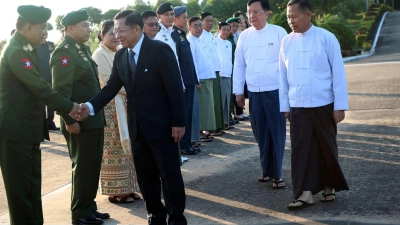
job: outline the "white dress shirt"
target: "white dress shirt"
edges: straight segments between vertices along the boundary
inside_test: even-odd
[[[280,52],[280,76],[281,80],[280,91],[280,108],[281,112],[289,112],[291,107],[302,107],[309,108],[318,107],[334,103],[334,110],[348,110],[348,97],[346,77],[343,60],[341,54],[339,42],[333,34],[326,30],[318,27],[312,26],[309,30],[304,33],[291,33],[285,37],[282,41]]]
[[[207,48],[208,54],[209,55],[215,72],[220,71],[220,64],[218,55],[217,50],[217,44],[215,39],[211,32],[209,32],[203,29],[203,31],[200,37],[200,38],[204,43],[205,47]]]
[[[159,32],[157,34],[154,38],[154,40],[159,40],[169,45],[174,52],[174,53],[177,58],[176,48],[176,44],[173,40],[171,36],[172,32],[172,27],[167,28],[160,22],[159,21],[160,28]]]
[[[179,68],[179,62],[176,50],[176,44],[173,40],[171,36],[172,32],[172,27],[166,28],[168,27],[164,26],[160,21],[159,24],[161,28],[160,30],[154,38],[153,40],[158,40],[163,42],[169,45],[173,51],[176,58],[177,63]],[[182,75],[180,73],[181,77],[182,85],[184,90],[186,89],[184,84],[183,81]],[[179,69],[180,71],[180,68]]]
[[[216,38],[217,46],[217,50],[220,62],[220,69],[221,67],[220,73],[219,73],[221,77],[228,77],[230,78],[232,74],[233,65],[232,64],[232,44],[231,42],[227,40],[223,40],[222,38],[218,37]]]
[[[279,50],[281,41],[287,33],[283,28],[275,25],[268,24],[263,28],[257,31],[253,26],[240,33],[240,37],[237,44],[235,52],[235,57],[233,75],[233,94],[240,95],[244,93],[244,85],[246,80],[248,90],[252,92],[262,92],[275,90],[279,89]]]
[[[214,70],[213,69],[212,63],[210,57],[206,48],[202,40],[190,34],[188,36],[188,40],[190,43],[191,50],[195,64],[196,69],[197,71],[197,75],[199,80],[206,79],[212,79],[216,78],[216,75]]]

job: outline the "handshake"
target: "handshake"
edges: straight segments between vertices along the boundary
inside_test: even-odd
[[[74,102],[74,105],[72,109],[69,114],[72,118],[78,121],[82,121],[88,117],[90,112],[89,106],[84,103],[78,104]]]

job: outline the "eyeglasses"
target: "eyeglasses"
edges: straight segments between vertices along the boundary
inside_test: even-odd
[[[115,30],[112,32],[116,35],[121,34],[121,35],[127,30],[133,28],[133,27],[134,26],[123,29]]]
[[[253,14],[253,16],[257,16],[261,14],[261,13],[265,13],[265,11],[256,11],[252,12],[248,12],[247,11],[246,16],[251,17]]]
[[[190,27],[192,27],[196,29],[203,28],[203,27],[202,23],[198,24],[195,24]]]
[[[152,26],[159,27],[160,26],[159,23],[144,23],[146,24],[150,27],[154,27]]]

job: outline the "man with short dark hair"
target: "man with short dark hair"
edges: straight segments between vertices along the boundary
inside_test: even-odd
[[[216,130],[214,131],[209,131],[209,134],[213,136],[219,136],[224,133],[225,125],[223,120],[221,98],[221,94],[220,77],[219,73],[221,69],[218,55],[217,50],[217,44],[215,39],[211,32],[214,25],[214,19],[212,13],[208,12],[204,12],[201,14],[201,18],[203,26],[203,31],[201,34],[200,39],[203,41],[209,56],[212,63],[212,67],[214,71],[216,77],[213,81],[213,89],[214,107]]]
[[[48,83],[42,79],[36,48],[47,35],[47,22],[51,15],[51,10],[42,6],[24,5],[17,8],[19,16],[16,23],[16,30],[9,42],[3,49],[0,60],[0,165],[7,197],[9,214],[11,224],[21,225],[32,224],[43,224],[43,217],[41,195],[41,154],[40,143],[45,140],[49,140],[49,135],[45,118],[45,105],[62,112],[76,114],[78,110],[78,104],[74,103],[52,89]]]
[[[281,80],[280,91],[280,110],[285,113],[285,117],[290,121],[290,134],[292,151],[291,160],[291,167],[293,191],[295,201],[288,206],[289,210],[299,209],[313,204],[313,194],[323,191],[320,202],[331,202],[335,200],[335,191],[348,190],[348,186],[338,161],[338,150],[336,137],[337,131],[337,124],[345,118],[345,112],[348,108],[348,101],[346,75],[339,44],[335,35],[324,29],[312,25],[311,20],[312,15],[310,2],[306,0],[290,0],[287,5],[287,14],[288,22],[293,32],[283,39],[280,51],[280,76]]]
[[[111,216],[107,213],[98,213],[95,200],[98,188],[103,149],[105,120],[103,110],[101,110],[96,116],[90,117],[83,121],[78,121],[61,112],[57,112],[60,116],[60,125],[63,135],[66,140],[72,165],[71,217],[74,224],[103,224],[103,219],[107,219]],[[84,44],[90,37],[91,29],[86,10],[79,10],[68,13],[59,21],[64,28],[65,35],[64,39],[57,47],[51,57],[51,65],[53,77],[53,88],[71,100],[78,102],[85,102],[100,91],[97,66],[91,56],[90,48]]]
[[[194,93],[195,85],[199,85],[198,81],[195,67],[189,43],[186,37],[186,33],[184,30],[187,26],[187,10],[186,6],[178,6],[174,8],[174,16],[175,14],[173,29],[171,36],[175,43],[176,47],[176,51],[178,58],[181,73],[184,84],[186,89],[184,93],[185,101],[186,124],[185,129],[185,133],[180,143],[180,147],[182,155],[192,155],[197,153],[195,152],[200,152],[202,150],[199,148],[193,147],[191,143],[192,126],[192,117],[193,107]]]
[[[159,28],[160,26],[157,18],[157,14],[155,12],[151,11],[145,11],[141,14],[144,24],[143,32],[151,39],[154,39],[158,32],[159,32]]]
[[[269,15],[269,2],[266,0],[250,0],[247,5],[248,12],[247,13],[252,26],[241,33],[236,47],[233,77],[233,92],[236,96],[237,104],[244,109],[245,105],[244,88],[246,80],[248,90],[249,100],[250,119],[253,132],[259,147],[262,171],[262,175],[257,179],[261,182],[265,182],[273,178],[273,182],[272,187],[276,189],[285,187],[285,184],[281,177],[282,173],[282,165],[284,153],[286,136],[286,123],[284,115],[279,110],[279,67],[278,63],[280,42],[287,33],[283,28],[275,25],[268,24],[267,19]]]
[[[127,92],[128,124],[138,181],[148,214],[148,223],[152,225],[166,225],[168,216],[168,224],[183,225],[187,224],[184,212],[186,199],[183,180],[180,168],[181,161],[178,150],[178,143],[185,133],[185,118],[183,89],[178,64],[171,48],[165,43],[149,39],[143,32],[143,20],[139,13],[132,10],[125,10],[116,15],[114,28],[122,47],[116,54],[111,75],[107,85],[94,97],[86,103],[86,110],[90,109],[91,115],[98,112],[124,87]],[[165,205],[161,201],[161,187],[162,187]]]

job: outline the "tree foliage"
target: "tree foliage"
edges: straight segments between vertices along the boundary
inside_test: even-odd
[[[58,30],[62,30],[63,28],[63,27],[60,22],[61,20],[64,16],[65,15],[58,15],[57,17],[56,15],[55,21],[56,25],[56,29]]]
[[[98,8],[92,7],[93,6],[89,7],[81,8],[84,9],[87,11],[89,17],[89,21],[92,23],[96,24],[100,24],[102,20],[102,10]]]
[[[51,23],[47,23],[47,30],[50,31],[54,29],[52,24]]]
[[[187,9],[188,17],[197,16],[199,16],[201,14],[202,10],[201,6],[199,4],[198,0],[188,0],[187,5],[186,3]]]
[[[102,20],[105,21],[109,20],[113,20],[113,19],[116,15],[118,13],[122,10],[119,9],[111,9],[102,14]]]

